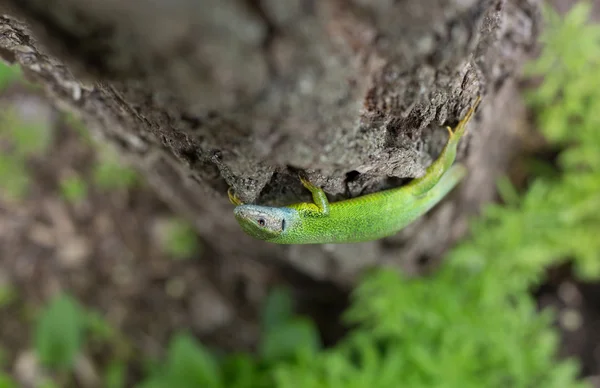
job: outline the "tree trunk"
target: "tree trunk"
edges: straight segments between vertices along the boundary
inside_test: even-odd
[[[193,222],[213,256],[206,264],[215,276],[208,282],[238,314],[242,305],[257,306],[270,284],[283,281],[299,289],[306,303],[326,307],[340,296],[323,290],[348,288],[366,265],[394,265],[414,274],[431,265],[453,241],[465,234],[469,217],[494,196],[496,178],[504,172],[514,150],[524,110],[515,86],[518,69],[534,49],[540,25],[539,0],[261,0],[0,0],[0,53],[6,61],[18,62],[35,81],[40,82],[59,104],[78,113],[94,133],[119,148],[122,155],[138,167],[168,204]],[[455,125],[479,94],[484,99],[459,150],[458,160],[469,166],[470,174],[459,188],[431,212],[395,236],[378,241],[353,245],[319,246],[277,246],[246,237],[234,220],[226,192],[230,185],[243,201],[279,205],[310,199],[295,173],[301,169],[334,200],[361,195],[397,185],[404,179],[420,176],[440,151],[446,139],[445,125]],[[235,331],[235,313],[229,322],[218,323]]]

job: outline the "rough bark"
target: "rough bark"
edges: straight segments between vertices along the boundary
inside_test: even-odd
[[[467,218],[493,198],[495,178],[504,171],[515,146],[523,110],[515,86],[519,67],[533,50],[539,27],[539,0],[169,0],[0,0],[0,53],[5,60],[18,63],[62,105],[80,114],[94,133],[119,148],[120,152],[140,169],[171,206],[193,221],[213,256],[215,293],[226,295],[222,309],[234,310],[233,303],[259,303],[268,285],[280,278],[302,289],[307,302],[329,304],[315,281],[348,287],[365,266],[393,265],[415,274],[465,232]],[[334,199],[381,190],[422,174],[444,144],[446,133],[441,127],[457,123],[478,94],[485,96],[479,111],[459,151],[459,158],[472,172],[462,185],[435,210],[395,236],[380,241],[354,245],[324,246],[276,246],[244,236],[232,216],[225,192],[230,185],[243,201],[280,205],[311,198],[297,180],[295,170],[302,169]],[[218,298],[207,296],[207,305],[219,305]],[[204,332],[228,325],[220,320]],[[221,314],[233,321],[236,314]]]

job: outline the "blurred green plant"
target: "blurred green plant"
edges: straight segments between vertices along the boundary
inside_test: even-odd
[[[4,108],[0,116],[0,189],[5,196],[13,200],[21,199],[26,195],[30,185],[30,179],[26,166],[26,158],[45,152],[51,143],[51,136],[52,132],[46,123],[26,120],[11,109]],[[24,78],[19,65],[10,65],[0,62],[0,90],[6,89],[10,84],[18,82],[31,87]]]
[[[600,78],[597,73],[600,66],[600,25],[588,23],[592,4],[586,1],[576,3],[565,17],[561,18],[550,6],[544,6],[543,11],[547,25],[541,37],[544,48],[538,60],[531,63],[526,67],[526,73],[531,76],[540,76],[544,78],[541,85],[527,93],[528,101],[536,111],[538,123],[548,140],[558,145],[577,145],[569,149],[561,156],[562,162],[569,166],[581,162],[598,166],[600,155],[592,152],[597,149],[587,141],[599,140],[600,135],[596,128],[600,119],[596,113],[600,103],[598,96],[600,88]]]
[[[93,141],[89,131],[80,119],[76,118],[74,114],[65,114],[64,119],[67,124],[77,132],[86,143],[94,148],[96,152],[96,159],[93,166],[92,174],[94,183],[101,189],[114,190],[125,189],[133,187],[141,182],[141,180],[137,171],[121,162],[119,156],[111,146]]]
[[[10,65],[0,60],[0,90],[4,89],[12,83],[14,82],[23,80],[23,75],[21,69],[19,65]]]
[[[47,122],[30,119],[25,119],[12,110],[7,110],[2,113],[0,120],[0,133],[5,134],[10,141],[11,149],[12,153],[21,158],[39,155],[47,151],[52,141],[52,130]]]
[[[63,112],[62,119],[67,126],[72,129],[76,131],[79,136],[89,145],[93,145],[93,140],[91,136],[89,131],[83,122],[80,117],[71,112]]]
[[[0,188],[3,194],[12,199],[18,199],[23,198],[26,194],[30,184],[30,178],[23,162],[13,157],[12,155],[0,154]]]
[[[9,374],[2,371],[2,370],[6,369],[7,359],[7,350],[0,346],[0,388],[17,388],[17,385]]]
[[[591,2],[580,2],[562,19],[549,7],[543,8],[548,25],[542,37],[545,47],[540,58],[529,66],[527,74],[544,76],[541,86],[527,94],[528,100],[534,109],[539,127],[551,143],[562,148],[557,160],[563,173],[559,176],[535,180],[530,189],[519,202],[505,209],[491,207],[489,217],[495,218],[502,217],[507,225],[511,222],[521,233],[512,232],[509,248],[524,243],[520,250],[536,251],[528,261],[534,265],[536,260],[544,261],[549,257],[559,258],[572,257],[579,275],[584,278],[597,278],[600,274],[600,241],[597,237],[600,230],[600,202],[598,196],[600,187],[600,85],[600,25],[587,23],[591,8]]]
[[[284,362],[306,361],[317,355],[321,347],[317,330],[310,320],[294,315],[291,296],[285,289],[275,289],[269,295],[263,308],[262,323],[263,333],[258,359],[247,354],[239,353],[223,356],[219,356],[216,352],[212,352],[187,333],[177,333],[171,341],[164,362],[153,366],[151,375],[137,387],[141,388],[154,388],[174,386],[181,388],[211,387],[234,388],[272,386],[272,381],[269,375],[269,368]]]
[[[40,382],[38,386],[40,388],[60,388],[60,385],[59,385],[51,379],[49,378],[47,378]]]
[[[27,168],[27,161],[30,157],[42,154],[47,151],[52,141],[52,129],[45,123],[38,123],[22,119],[9,109],[0,115],[0,167],[0,188],[5,196],[11,199],[19,199],[24,197],[28,192],[31,182],[30,174]],[[133,187],[141,182],[139,175],[135,170],[119,162],[118,156],[113,150],[106,146],[95,145],[97,153],[95,162],[92,168],[93,183],[101,189],[116,190]],[[59,182],[61,194],[67,201],[74,202],[82,200],[87,194],[88,184],[79,176],[71,176]],[[79,132],[84,139],[89,139],[89,134],[81,122],[75,119],[73,115],[66,115],[65,121]],[[0,65],[0,74],[3,69]]]
[[[74,361],[80,350],[84,341],[85,317],[83,309],[78,302],[68,295],[61,294],[54,297],[48,304],[41,313],[36,325],[34,335],[36,352],[39,360],[45,366],[52,369],[67,369],[73,366]]]
[[[222,378],[220,370],[217,362],[213,355],[209,353],[207,349],[196,341],[192,336],[186,333],[180,333],[175,335],[171,341],[168,349],[165,363],[159,366],[148,380],[139,386],[145,388],[159,388],[173,386],[184,388],[220,386],[220,382]]]
[[[111,148],[107,146],[99,146],[97,150],[98,154],[98,159],[93,170],[94,181],[100,188],[112,190],[131,188],[140,182],[140,179],[136,170],[120,162],[118,154]]]
[[[126,376],[127,366],[125,362],[118,360],[114,360],[109,363],[104,373],[104,388],[124,388],[126,383]]]
[[[69,202],[76,203],[82,201],[87,195],[87,185],[86,181],[82,179],[79,175],[70,175],[60,181],[60,190],[63,197]]]
[[[0,388],[18,388],[17,384],[9,375],[4,372],[0,372]]]
[[[113,327],[96,311],[85,308],[69,294],[59,294],[50,300],[37,317],[34,334],[36,354],[42,365],[55,372],[60,372],[63,379],[72,371],[77,357],[85,346],[88,351],[96,344],[102,349],[105,356],[111,357],[103,373],[104,387],[111,388],[121,388],[125,387],[127,364],[126,359],[131,356],[130,341]],[[44,382],[50,386],[58,386],[56,381],[49,379]]]
[[[259,357],[266,362],[293,359],[299,357],[314,357],[322,347],[317,329],[313,322],[306,318],[296,316],[293,312],[292,296],[286,289],[275,288],[269,295],[263,308],[262,321],[262,339],[258,349]]]
[[[13,286],[9,284],[0,284],[0,309],[1,309],[9,305],[17,299],[18,295],[17,289]]]
[[[26,162],[29,157],[44,153],[48,148],[52,140],[51,136],[52,132],[48,125],[45,123],[26,120],[21,118],[13,110],[5,110],[0,116],[0,168],[0,187],[5,195],[12,199],[19,199],[26,195],[28,189],[30,184],[30,177],[27,170]]]
[[[117,339],[119,335],[113,326],[110,325],[98,311],[87,310],[85,315],[86,327],[91,338],[91,339],[99,342],[112,341]]]
[[[176,259],[188,259],[200,252],[200,247],[195,229],[189,223],[182,219],[176,218],[168,219],[163,225],[162,223],[159,234],[162,239],[161,245],[164,252]]]

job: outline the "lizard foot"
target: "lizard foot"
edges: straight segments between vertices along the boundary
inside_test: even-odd
[[[236,196],[231,187],[227,190],[228,197],[231,203],[237,206],[243,205],[243,202]]]
[[[298,176],[303,186],[310,191],[313,192],[320,189],[309,181],[307,177],[302,175],[303,174],[298,174]]]
[[[474,104],[468,111],[464,118],[460,121],[454,129],[448,126],[446,127],[449,133],[450,137],[457,136],[462,137],[466,129],[466,126],[472,117],[481,99],[481,96],[478,96]]]

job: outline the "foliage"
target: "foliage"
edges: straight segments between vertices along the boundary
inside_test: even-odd
[[[3,194],[12,199],[17,199],[21,198],[26,194],[30,184],[29,177],[25,168],[24,163],[10,155],[0,154],[0,188]]]
[[[30,179],[27,172],[26,163],[27,158],[45,152],[51,143],[51,131],[47,124],[34,121],[29,121],[22,118],[11,110],[3,111],[0,117],[0,158],[0,187],[5,195],[14,199],[22,198],[26,194],[30,184]]]
[[[52,141],[52,132],[47,123],[39,120],[26,119],[12,110],[4,111],[1,118],[1,124],[2,132],[6,133],[11,140],[12,150],[15,155],[23,158],[44,153],[48,148]]]
[[[89,131],[83,122],[80,117],[71,112],[64,112],[62,118],[65,124],[70,128],[74,130],[87,145],[93,145],[93,140],[91,136]]]
[[[312,321],[302,317],[296,317],[293,313],[293,309],[291,296],[286,290],[280,289],[275,289],[270,294],[266,301],[263,311],[262,321],[263,325],[262,336],[262,340],[259,347],[259,354],[262,359],[266,361],[274,361],[288,359],[293,359],[299,355],[306,357],[312,357],[320,350],[321,346],[316,327]]]
[[[267,298],[263,311],[263,332],[262,341],[259,345],[261,359],[257,360],[247,354],[238,353],[221,357],[212,352],[186,333],[177,334],[171,341],[163,366],[158,368],[138,388],[149,388],[175,386],[182,388],[202,386],[208,388],[246,388],[264,386],[272,386],[268,367],[285,361],[306,360],[317,356],[320,347],[317,330],[311,321],[294,315],[291,295],[283,289],[275,289]]]
[[[160,233],[162,240],[161,245],[164,252],[176,259],[186,259],[191,257],[199,252],[200,246],[197,239],[197,235],[195,229],[187,222],[178,218],[173,218],[163,224]]]
[[[21,68],[17,65],[8,65],[4,63],[0,63],[0,90],[4,89],[12,83],[18,81],[22,79],[22,75]]]
[[[11,304],[17,297],[17,291],[14,286],[13,286],[9,284],[4,284],[0,283],[0,309],[1,309]]]
[[[42,364],[51,368],[62,369],[71,367],[82,345],[85,325],[84,315],[82,309],[76,301],[69,296],[65,295],[58,295],[51,300],[42,313],[37,323],[34,334],[36,351],[39,359]]]
[[[107,367],[104,376],[104,387],[109,388],[125,388],[126,370],[126,364],[118,360],[113,360]]]
[[[221,386],[222,376],[215,358],[189,334],[181,333],[176,335],[171,341],[167,354],[167,358],[165,364],[158,368],[151,379],[142,384],[141,387],[146,388],[157,388],[171,386],[175,386],[183,388],[206,387],[217,387]]]
[[[78,175],[72,175],[68,177],[61,180],[60,184],[61,194],[67,201],[75,203],[80,201],[84,199],[87,195],[87,185],[85,181]]]
[[[17,388],[17,385],[13,380],[10,375],[0,370],[0,388]],[[6,358],[6,350],[0,347],[0,367],[1,369],[5,369],[7,361]]]
[[[3,372],[0,372],[0,388],[17,388],[18,386],[11,377]]]
[[[52,130],[47,123],[29,120],[10,109],[4,109],[0,115],[0,188],[5,196],[11,199],[21,199],[27,194],[31,182],[31,178],[27,166],[28,159],[34,156],[43,154],[48,148],[52,142]],[[93,184],[102,189],[115,190],[133,187],[141,181],[135,170],[120,163],[115,152],[108,148],[97,145],[97,158],[92,168]],[[60,182],[61,193],[66,200],[76,202],[85,197],[87,193],[87,186],[85,181],[80,177],[74,176]],[[32,86],[25,82],[18,66],[9,66],[0,64],[0,90],[17,81],[26,86]],[[94,145],[88,131],[82,123],[73,114],[67,114],[64,118],[65,122],[79,133],[83,141],[89,145]]]
[[[119,156],[111,146],[94,141],[88,129],[81,120],[73,114],[69,113],[64,115],[64,122],[77,132],[81,140],[90,146],[94,147],[96,154],[96,159],[92,171],[93,181],[98,188],[110,190],[115,190],[131,188],[140,183],[140,178],[136,170],[121,163]]]
[[[521,251],[534,251],[529,261],[534,265],[544,264],[545,257],[573,257],[579,275],[585,278],[598,277],[600,273],[600,241],[597,237],[600,227],[600,203],[597,196],[600,190],[600,75],[600,25],[586,24],[592,4],[586,2],[576,4],[563,21],[550,7],[544,9],[549,26],[542,37],[546,47],[539,60],[530,66],[529,73],[535,75],[546,75],[541,86],[527,96],[536,111],[539,125],[546,137],[556,145],[564,148],[557,159],[563,175],[553,178],[537,179],[521,201],[506,209],[492,208],[488,217],[503,217],[511,226],[520,228],[521,234],[512,233],[510,242],[513,249],[522,241]]]
[[[600,105],[597,97],[600,89],[600,78],[597,73],[600,68],[600,24],[586,24],[592,5],[588,2],[578,2],[565,17],[563,21],[551,7],[543,7],[546,21],[548,25],[541,37],[544,47],[539,59],[527,66],[527,74],[534,76],[544,76],[543,83],[537,88],[528,93],[529,101],[536,110],[538,122],[546,137],[554,143],[566,145],[574,141],[580,144],[570,149],[562,157],[565,164],[572,166],[581,162],[597,166],[600,161],[600,155],[580,152],[593,150],[587,142],[598,139],[600,135],[596,129],[600,118],[594,114]]]
[[[10,199],[20,199],[26,195],[30,184],[30,178],[27,172],[26,163],[27,158],[45,152],[51,143],[51,131],[47,123],[43,122],[27,120],[12,110],[4,108],[0,116],[0,189],[3,194]],[[0,64],[0,90],[3,90],[13,83],[18,82],[29,86],[24,80],[19,66]]]
[[[135,186],[139,181],[138,173],[130,167],[124,165],[119,161],[118,156],[111,148],[103,147],[99,147],[99,159],[94,167],[94,181],[100,188],[109,189],[123,189]]]
[[[97,344],[103,347],[105,351],[112,347],[113,349],[112,359],[106,367],[103,375],[105,388],[125,388],[125,374],[127,365],[125,361],[128,345],[128,340],[115,330],[98,312],[84,308],[72,297],[66,294],[60,294],[52,298],[40,313],[36,322],[34,335],[36,356],[43,365],[53,371],[61,372],[63,377],[73,369],[77,355],[85,350],[86,345]],[[48,379],[43,383],[50,387],[57,386],[54,381]],[[0,378],[0,388],[2,387]]]

